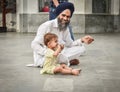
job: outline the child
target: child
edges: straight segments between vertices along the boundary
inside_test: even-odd
[[[43,67],[43,69],[39,72],[42,74],[54,74],[58,73],[67,74],[78,75],[80,73],[80,69],[73,69],[64,64],[58,64],[57,59],[57,57],[61,51],[64,47],[64,46],[58,44],[58,38],[56,34],[51,33],[47,33],[46,35],[45,33],[44,39],[44,43],[47,47],[47,49],[45,57],[45,61]]]

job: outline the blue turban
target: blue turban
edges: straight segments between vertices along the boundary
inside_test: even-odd
[[[74,5],[72,3],[68,2],[65,2],[60,4],[56,7],[56,16],[57,16],[62,12],[67,9],[69,9],[71,12],[71,18],[74,11]]]

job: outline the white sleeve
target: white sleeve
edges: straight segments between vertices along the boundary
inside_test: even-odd
[[[31,44],[31,48],[36,52],[41,55],[45,55],[46,49],[45,45],[44,47],[43,37],[44,39],[44,34],[48,32],[49,28],[50,27],[45,24],[42,24],[38,29],[37,34]]]
[[[76,39],[78,40],[73,41],[72,46],[81,46],[85,44],[83,43],[82,43],[81,39]]]
[[[65,33],[64,31],[64,35],[63,33],[65,40],[64,38],[65,44],[65,46],[69,47],[74,46],[81,46],[85,43],[82,43],[81,39],[76,39],[78,40],[73,41],[70,35],[70,33],[68,29]]]

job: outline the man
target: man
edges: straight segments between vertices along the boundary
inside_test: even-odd
[[[64,46],[64,48],[60,55],[58,57],[58,61],[64,63],[69,64],[67,65],[72,64],[78,64],[79,62],[77,58],[79,58],[79,57],[83,52],[84,54],[85,48],[83,45],[84,43],[89,44],[93,41],[93,38],[91,36],[87,36],[83,37],[80,39],[74,41],[71,39],[69,30],[68,26],[70,22],[70,18],[71,18],[74,11],[74,5],[72,3],[66,2],[61,4],[56,8],[56,12],[57,18],[53,20],[45,22],[46,23],[41,24],[39,28],[38,29],[37,34],[31,44],[31,46],[33,50],[34,58],[34,62],[33,66],[38,66],[42,67],[44,62],[44,56],[46,52],[46,47],[43,42],[43,38],[45,34],[49,32],[54,33],[58,36],[58,40],[59,44],[65,45]]]
[[[57,17],[56,14],[56,7],[60,4],[66,2],[68,2],[68,0],[50,0],[50,5],[49,18],[51,20],[56,18]],[[72,40],[74,40],[74,35],[73,34],[71,25],[69,23],[69,30]]]

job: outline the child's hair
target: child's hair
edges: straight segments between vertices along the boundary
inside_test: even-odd
[[[58,36],[56,34],[52,33],[46,33],[44,36],[44,43],[47,47],[47,43],[53,39],[54,38],[58,38]]]

